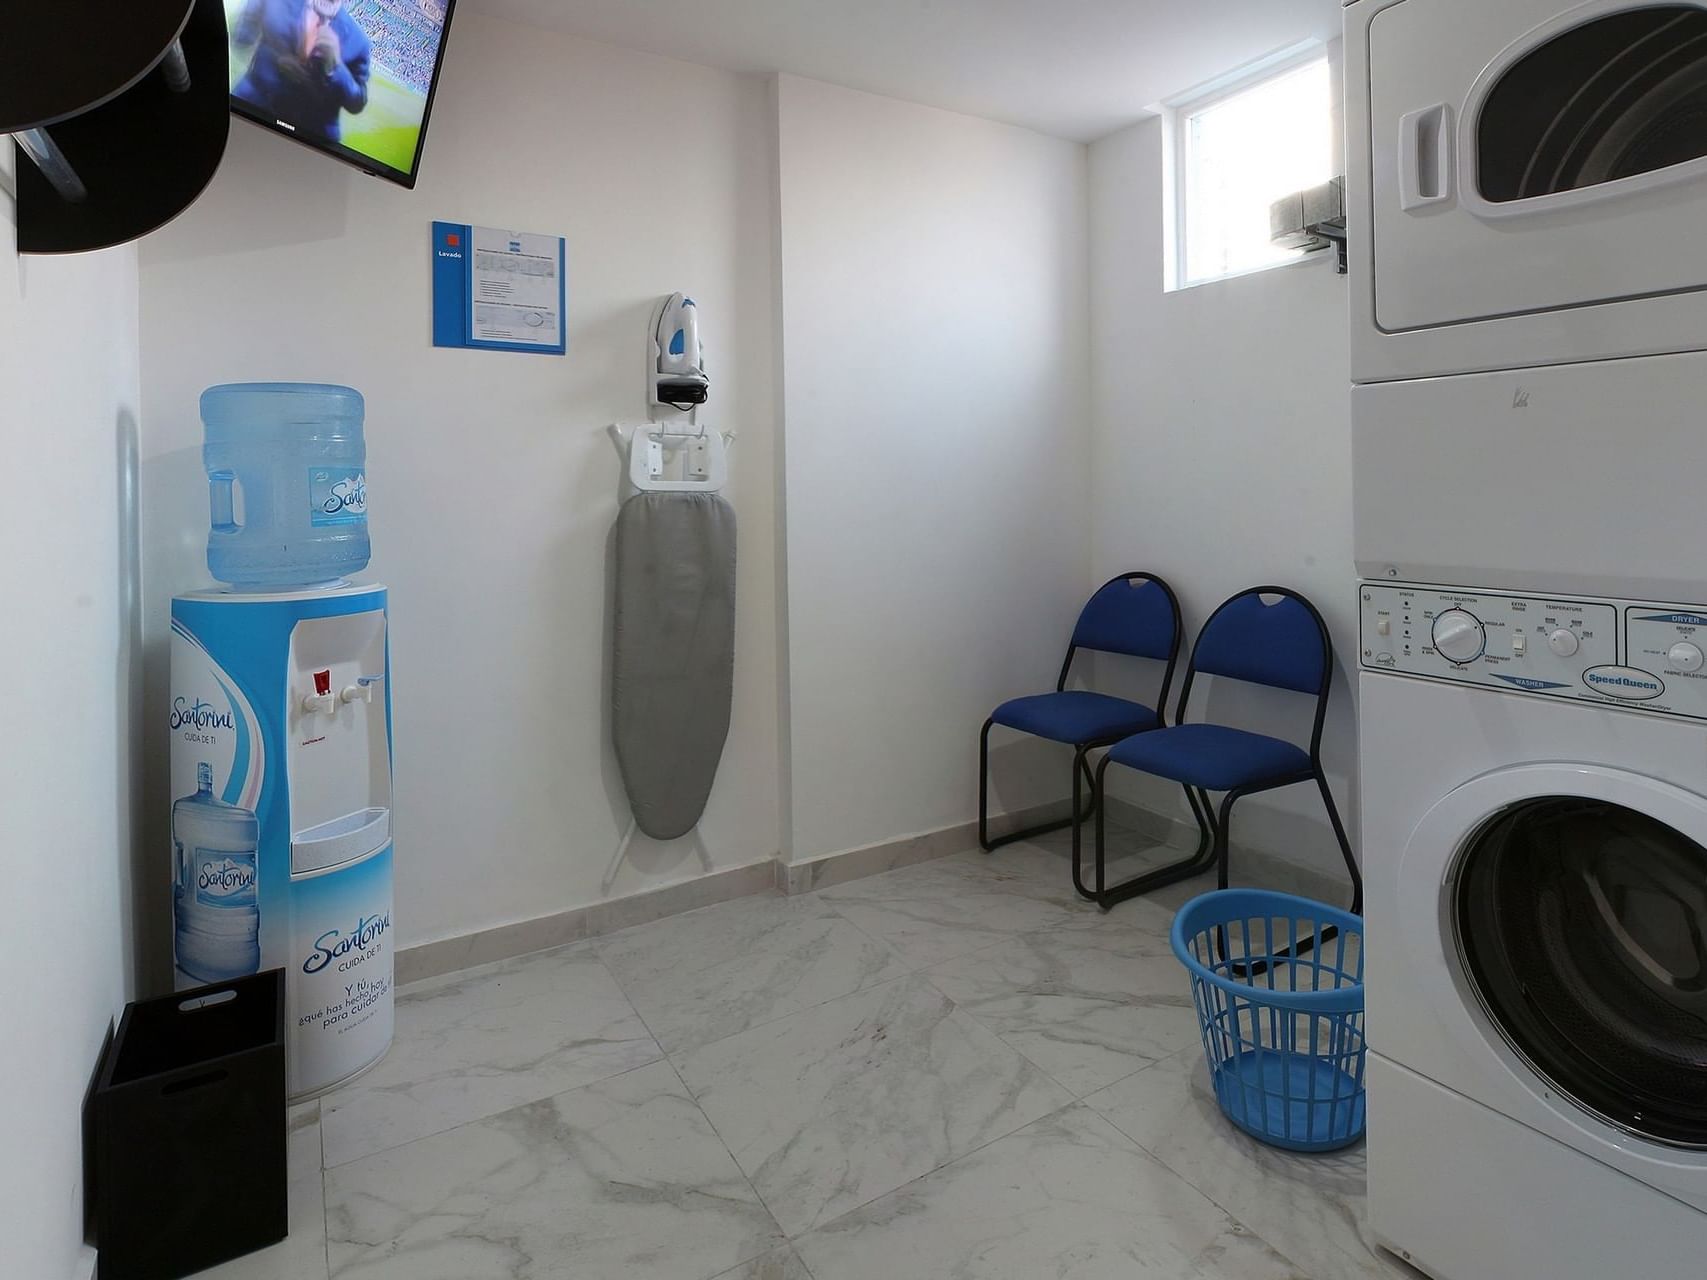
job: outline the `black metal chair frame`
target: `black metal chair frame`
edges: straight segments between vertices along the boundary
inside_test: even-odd
[[[1297,774],[1240,787],[1224,793],[1218,814],[1205,789],[1185,786],[1201,834],[1198,849],[1187,858],[1140,875],[1110,889],[1104,886],[1105,836],[1103,789],[1109,761],[1106,755],[1097,768],[1093,783],[1092,805],[1097,819],[1095,832],[1096,900],[1105,910],[1127,899],[1200,874],[1215,866],[1219,888],[1228,888],[1230,815],[1234,804],[1245,796],[1314,780],[1320,791],[1353,888],[1352,913],[1361,915],[1363,892],[1361,875],[1321,764],[1320,747],[1333,672],[1333,649],[1327,627],[1318,610],[1306,597],[1290,589],[1271,585],[1248,588],[1223,602],[1201,628],[1189,658],[1173,723],[1185,725],[1186,710],[1197,671],[1197,646],[1221,612],[1239,600],[1255,595],[1280,596],[1296,601],[1308,611],[1317,628],[1322,646],[1322,672],[1309,748],[1309,769]]]
[[[1094,900],[1098,897],[1083,885],[1081,871],[1081,826],[1096,813],[1101,827],[1100,792],[1087,761],[1088,752],[1110,746],[1130,735],[1096,739],[1074,745],[1071,811],[1068,818],[1009,833],[992,840],[988,833],[988,758],[990,730],[995,723],[993,715],[985,721],[980,732],[979,772],[978,837],[981,848],[987,854],[1002,846],[1072,827],[1072,872],[1075,889],[1085,898]],[[1114,576],[1097,591],[1117,582],[1147,581],[1162,588],[1174,618],[1174,633],[1155,707],[1158,728],[1166,724],[1166,705],[1181,646],[1183,623],[1176,595],[1166,581],[1148,572],[1134,571]],[[1063,692],[1079,646],[1070,642],[1054,691]],[[1081,779],[1090,785],[1090,807],[1081,813]]]

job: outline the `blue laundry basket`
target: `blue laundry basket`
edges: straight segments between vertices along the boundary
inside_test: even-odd
[[[1254,889],[1227,889],[1199,896],[1177,912],[1171,935],[1172,949],[1189,971],[1215,1095],[1222,1110],[1235,1125],[1268,1144],[1296,1151],[1321,1152],[1348,1146],[1363,1135],[1366,1119],[1363,960],[1363,923],[1359,916],[1299,896]]]

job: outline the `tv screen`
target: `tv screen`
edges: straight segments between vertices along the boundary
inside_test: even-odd
[[[232,110],[238,114],[409,188],[414,186],[454,0],[225,0],[230,46],[229,71]]]

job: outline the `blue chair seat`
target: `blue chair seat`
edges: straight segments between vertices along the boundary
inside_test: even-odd
[[[1255,783],[1311,777],[1312,761],[1306,750],[1281,739],[1216,724],[1191,723],[1136,735],[1113,746],[1107,757],[1113,763],[1210,791],[1224,792]]]
[[[1115,740],[1153,729],[1158,722],[1155,711],[1141,704],[1093,691],[1068,690],[1018,698],[1001,704],[992,714],[994,722],[1019,731],[1074,746]]]

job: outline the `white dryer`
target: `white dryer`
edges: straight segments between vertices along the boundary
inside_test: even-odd
[[[1361,586],[1362,820],[1368,929],[1369,1222],[1379,1240],[1440,1280],[1584,1280],[1697,1277],[1707,1272],[1707,607],[1380,582]]]
[[[1357,0],[1345,9],[1348,233],[1353,267],[1352,374],[1363,382],[1707,348],[1707,87],[1707,3],[1700,1],[1587,0]]]

